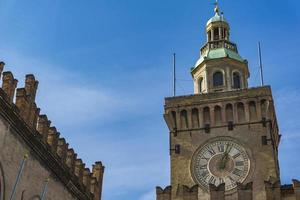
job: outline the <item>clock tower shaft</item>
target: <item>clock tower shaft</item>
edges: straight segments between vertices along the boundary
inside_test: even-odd
[[[280,175],[278,159],[278,149],[280,138],[273,98],[270,86],[257,87],[249,88],[247,79],[249,78],[248,62],[239,55],[237,45],[230,41],[230,28],[229,24],[219,10],[216,4],[215,14],[206,24],[207,41],[200,51],[200,57],[191,71],[194,84],[194,95],[171,97],[165,99],[165,108],[164,118],[169,129],[170,145],[171,177],[171,185],[163,189],[157,186],[157,200],[277,200],[286,199],[287,188],[282,187],[280,183]],[[236,144],[236,152],[231,153],[226,150],[218,150],[219,146],[214,149],[213,144],[225,144],[229,143]],[[300,185],[299,181],[294,180],[294,184],[288,188],[293,191],[293,199],[300,200]],[[249,164],[245,167],[240,157],[241,151]],[[238,173],[242,166],[246,169],[245,173]],[[200,162],[195,165],[195,158]],[[230,187],[227,185],[230,180]]]

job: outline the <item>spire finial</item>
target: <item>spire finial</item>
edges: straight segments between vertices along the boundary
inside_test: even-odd
[[[218,0],[215,0],[215,4],[214,2],[215,7],[214,12],[217,14],[219,14],[219,9]]]

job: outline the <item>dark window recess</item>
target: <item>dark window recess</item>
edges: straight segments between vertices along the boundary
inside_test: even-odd
[[[261,144],[264,146],[268,145],[268,141],[271,141],[266,137],[268,136],[262,136],[261,139]]]
[[[241,79],[239,74],[235,72],[234,74],[233,72],[233,85],[234,89],[240,89],[241,87]]]
[[[176,144],[178,145],[175,145],[175,154],[180,154],[180,145]]]
[[[205,133],[210,133],[210,124],[205,124]]]
[[[218,28],[214,28],[214,40],[219,40],[219,29]]]
[[[266,127],[267,123],[267,121],[265,117],[262,118],[262,123],[263,127]]]
[[[221,72],[215,72],[213,75],[213,86],[216,86],[214,87],[219,86],[223,86],[224,84],[223,77],[223,73]]]
[[[231,131],[234,129],[234,125],[232,121],[229,121],[228,124],[228,130]]]

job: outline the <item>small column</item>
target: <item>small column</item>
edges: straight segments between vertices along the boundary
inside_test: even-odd
[[[217,28],[219,29],[219,40],[222,40],[222,28],[221,27]]]
[[[250,113],[249,106],[249,102],[245,101],[242,103],[244,103],[245,115],[245,120],[246,122],[250,122]]]
[[[233,104],[233,112],[234,124],[237,124],[239,122],[238,115],[237,102],[233,102],[232,106]]]
[[[209,43],[210,39],[210,32],[207,32],[206,36],[207,34],[207,40]]]
[[[227,29],[226,28],[225,35],[225,39],[228,40],[229,40],[229,33]]]
[[[203,113],[203,108],[202,107],[198,107],[199,113],[199,127],[202,128],[204,127],[204,121],[203,118],[204,120]]]
[[[209,106],[210,112],[210,125],[211,127],[215,126],[215,118],[214,113],[215,115],[214,110],[214,106]]]
[[[227,124],[226,113],[226,104],[223,103],[221,106],[221,112],[222,120],[222,124],[225,124],[223,125]]]
[[[193,128],[192,125],[193,127],[192,116],[192,110],[193,109],[189,108],[185,110],[187,110],[187,123],[188,121],[187,125],[187,129]]]
[[[230,70],[230,68],[228,67],[226,67],[225,78],[225,83],[228,91],[232,90],[232,76]]]
[[[177,108],[176,113],[176,119],[177,123],[176,121],[177,125],[177,129],[181,129],[181,119],[179,110]]]
[[[256,101],[256,106],[257,118],[259,122],[262,118],[261,105],[260,100],[256,100],[255,103]]]

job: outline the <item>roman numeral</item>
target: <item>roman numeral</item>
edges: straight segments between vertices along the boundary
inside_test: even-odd
[[[201,170],[207,169],[207,165],[201,165],[200,167],[200,171]]]
[[[224,150],[224,145],[222,144],[218,146],[219,153],[220,152],[224,152],[225,148]]]
[[[237,158],[242,154],[238,153],[232,157],[235,159]]]
[[[219,182],[220,184],[224,183],[224,179],[223,178],[219,178]]]
[[[207,161],[210,159],[208,157],[207,159],[204,155],[203,157],[200,158]]]
[[[209,178],[209,183],[214,184],[216,183],[216,178],[213,176],[211,176],[210,180]]]
[[[225,152],[228,154],[230,153],[232,149],[232,145],[231,144],[227,144]]]
[[[231,172],[237,176],[241,177],[243,172],[243,171],[236,168],[235,168],[233,172]]]
[[[207,151],[208,149],[208,151],[211,155],[212,156],[216,154],[216,153],[212,147],[208,147]]]
[[[238,161],[234,163],[236,164],[234,165],[239,166],[244,166],[244,162],[242,161]]]
[[[209,173],[206,169],[201,175],[205,181],[206,177],[210,174]]]
[[[230,180],[231,184],[236,184],[236,181],[230,176],[228,176],[229,180]]]

